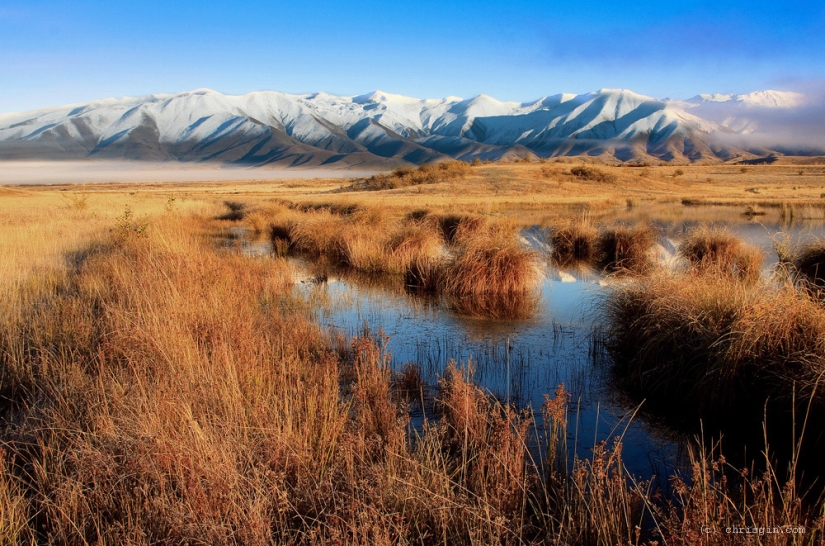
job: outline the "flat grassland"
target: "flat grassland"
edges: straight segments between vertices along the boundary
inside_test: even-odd
[[[695,454],[691,484],[675,480],[673,505],[657,499],[646,482],[625,479],[620,444],[599,446],[571,470],[560,465],[567,431],[568,395],[560,388],[534,416],[505,406],[476,388],[462,366],[448,368],[439,386],[440,417],[416,433],[404,411],[414,378],[393,376],[373,338],[340,339],[328,336],[308,318],[307,303],[292,293],[289,265],[278,257],[257,258],[220,250],[215,238],[228,227],[250,224],[250,218],[292,206],[364,207],[394,218],[423,210],[439,215],[490,215],[523,225],[647,204],[719,203],[748,207],[824,207],[825,166],[782,160],[787,164],[623,167],[553,161],[477,165],[440,179],[408,185],[410,173],[389,174],[380,191],[347,189],[369,187],[370,181],[310,180],[75,186],[0,187],[0,543],[77,544],[641,544],[656,540],[671,544],[750,544],[753,536],[723,534],[727,527],[807,528],[806,534],[766,535],[763,544],[814,544],[822,540],[823,504],[801,499],[793,479],[771,470],[757,477],[731,468],[712,450]],[[543,448],[530,450],[540,434]]]

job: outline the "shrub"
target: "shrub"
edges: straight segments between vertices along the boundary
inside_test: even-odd
[[[612,183],[616,181],[616,177],[614,174],[605,172],[598,168],[581,165],[583,166],[577,166],[570,169],[570,173],[578,178],[589,181],[608,183]]]
[[[357,191],[374,191],[399,188],[425,184],[433,184],[456,179],[464,179],[471,171],[471,165],[462,161],[448,161],[436,164],[425,164],[415,169],[411,168],[399,168],[389,174],[378,174],[365,179],[358,180],[346,189]]]

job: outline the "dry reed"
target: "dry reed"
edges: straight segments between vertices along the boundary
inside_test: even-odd
[[[680,408],[692,408],[702,416],[719,416],[722,409],[761,408],[767,397],[784,404],[784,411],[791,410],[789,398],[795,390],[801,404],[806,404],[825,369],[825,310],[805,292],[796,291],[791,285],[771,286],[765,282],[745,283],[728,276],[720,276],[711,271],[703,274],[683,274],[661,273],[615,288],[607,305],[609,324],[608,341],[620,375],[631,388],[665,404],[678,403]],[[821,389],[815,407],[823,409]]]

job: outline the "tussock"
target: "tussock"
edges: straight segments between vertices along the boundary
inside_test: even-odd
[[[679,255],[686,260],[692,268],[700,272],[714,272],[718,274],[736,277],[743,280],[752,281],[758,280],[764,256],[760,250],[744,243],[725,228],[716,226],[701,225],[693,229],[679,247]]]
[[[581,262],[590,263],[595,256],[598,236],[598,229],[586,218],[582,217],[573,220],[563,226],[550,229],[550,241],[552,245],[552,259],[558,264],[563,266],[574,265]]]
[[[443,269],[440,282],[443,292],[459,310],[471,314],[503,317],[523,316],[523,311],[532,307],[524,304],[533,298],[538,281],[538,258],[535,252],[521,247],[514,235],[514,227],[501,223],[486,223],[479,226],[469,222],[463,222],[458,225],[454,239],[458,244],[456,258]],[[466,233],[462,226],[467,226]]]
[[[629,272],[637,274],[647,273],[653,266],[651,252],[659,237],[657,232],[652,226],[641,224],[630,227],[621,225],[606,229],[599,234],[597,245],[597,264],[606,271],[613,272]]]
[[[818,288],[825,288],[825,241],[819,240],[798,249],[794,254],[793,261],[794,269],[809,282]]]
[[[709,272],[694,274],[661,273],[633,281],[614,290],[606,309],[610,327],[607,339],[619,373],[631,388],[666,404],[678,404],[680,408],[695,408],[700,415],[711,416],[727,409],[759,411],[766,399],[785,401],[784,410],[790,411],[790,398],[795,390],[802,407],[813,391],[813,386],[825,369],[825,309],[814,299],[790,285],[770,286],[766,282],[744,283],[736,278]],[[814,407],[825,412],[821,388]]]

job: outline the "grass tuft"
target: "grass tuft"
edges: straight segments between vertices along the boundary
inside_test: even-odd
[[[444,294],[464,313],[504,317],[522,316],[532,306],[524,304],[533,299],[539,276],[537,255],[534,251],[522,247],[516,238],[513,227],[505,224],[466,221],[458,224],[454,238],[459,244],[455,258],[443,270],[440,283]]]
[[[818,288],[825,288],[825,241],[819,240],[798,249],[794,254],[793,261],[794,269],[809,282]]]
[[[749,281],[759,280],[761,266],[765,255],[758,249],[744,243],[725,228],[716,226],[701,225],[691,230],[679,248],[679,255],[689,263],[691,267],[700,272],[712,272]]]
[[[651,225],[639,224],[631,227],[621,225],[606,229],[599,234],[597,245],[597,264],[606,271],[615,272],[621,271],[642,274],[649,272],[653,264],[651,252],[659,237],[658,233]]]
[[[563,226],[551,229],[550,238],[552,246],[552,259],[558,264],[563,266],[575,264],[581,262],[591,262],[596,253],[598,230],[587,218],[582,217],[573,220]]]
[[[794,391],[803,406],[813,394],[814,386],[825,371],[825,309],[805,291],[798,291],[790,284],[773,286],[764,281],[747,283],[728,275],[719,275],[713,270],[690,274],[660,273],[628,283],[614,289],[606,309],[609,325],[608,342],[619,374],[631,388],[665,404],[693,408],[701,415],[718,417],[723,410],[760,411],[766,400],[784,401],[783,411],[789,411]],[[825,399],[820,388],[815,407],[818,412],[825,412]]]

